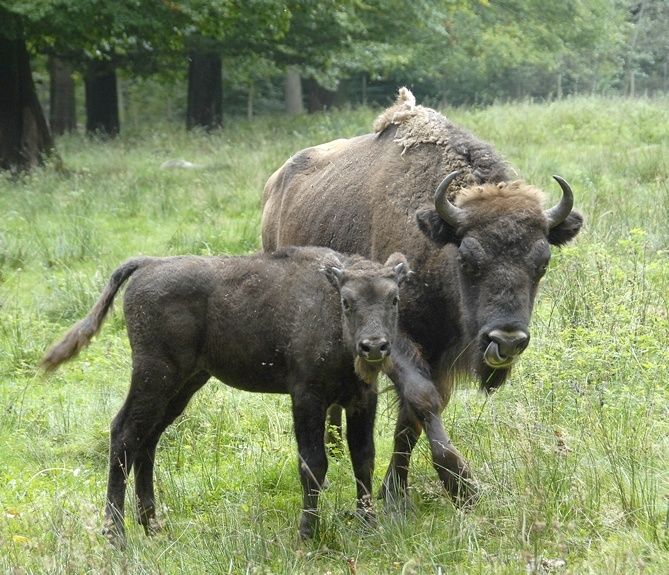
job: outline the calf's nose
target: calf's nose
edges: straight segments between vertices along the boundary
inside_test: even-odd
[[[491,341],[497,344],[499,357],[512,357],[520,354],[525,350],[529,343],[530,337],[528,333],[522,330],[515,330],[509,331],[498,329],[489,332],[488,337]]]
[[[384,338],[367,338],[358,342],[357,347],[358,354],[366,360],[369,361],[380,361],[389,355],[391,347],[389,341]]]

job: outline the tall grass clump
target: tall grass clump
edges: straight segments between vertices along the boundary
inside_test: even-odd
[[[669,556],[669,145],[668,101],[583,98],[541,104],[502,104],[483,109],[446,109],[448,116],[496,146],[524,178],[556,198],[560,192],[550,176],[558,174],[570,181],[587,225],[574,243],[554,253],[533,314],[532,341],[507,385],[489,398],[464,385],[442,417],[451,437],[470,462],[480,488],[480,499],[470,511],[455,510],[437,482],[427,445],[421,440],[412,459],[410,498],[404,505],[377,507],[377,525],[360,524],[352,514],[355,489],[346,450],[330,460],[329,486],[321,498],[322,528],[313,542],[298,543],[296,529],[301,496],[288,397],[243,393],[211,381],[163,436],[157,455],[156,490],[163,533],[148,539],[133,522],[131,477],[127,513],[129,544],[125,553],[111,549],[99,533],[106,483],[108,426],[127,394],[131,359],[120,302],[89,349],[46,380],[35,369],[43,350],[91,307],[112,272],[124,259],[138,255],[243,254],[259,249],[261,193],[266,180],[291,154],[307,146],[368,132],[376,110],[357,109],[293,118],[231,119],[222,132],[189,132],[166,122],[144,130],[137,125],[114,141],[95,141],[74,133],[57,140],[66,171],[45,167],[17,179],[0,177],[0,498],[0,571],[15,573],[443,573],[665,573]],[[390,456],[396,406],[393,391],[381,394],[376,430],[378,488]],[[196,164],[195,169],[162,169],[163,162],[180,158]]]

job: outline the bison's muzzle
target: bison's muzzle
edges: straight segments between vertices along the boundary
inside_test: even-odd
[[[510,367],[521,353],[525,350],[529,343],[530,338],[529,334],[521,330],[508,331],[496,329],[486,334],[489,341],[484,353],[484,361],[490,367],[496,369]]]

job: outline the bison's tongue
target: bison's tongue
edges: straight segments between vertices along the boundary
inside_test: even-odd
[[[510,363],[509,358],[500,356],[498,344],[495,342],[490,342],[486,349],[484,353],[484,359],[487,364],[492,367],[498,367]]]

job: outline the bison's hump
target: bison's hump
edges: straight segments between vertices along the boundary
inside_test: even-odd
[[[473,175],[475,183],[496,182],[512,179],[513,175],[508,170],[508,164],[495,150],[490,144],[479,139],[468,131],[454,124],[439,112],[433,109],[416,104],[415,96],[405,87],[401,87],[396,102],[377,117],[373,125],[375,133],[380,134],[393,125],[397,128],[392,141],[403,148],[402,155],[408,150],[421,144],[430,144],[440,146],[453,169],[463,169]]]

